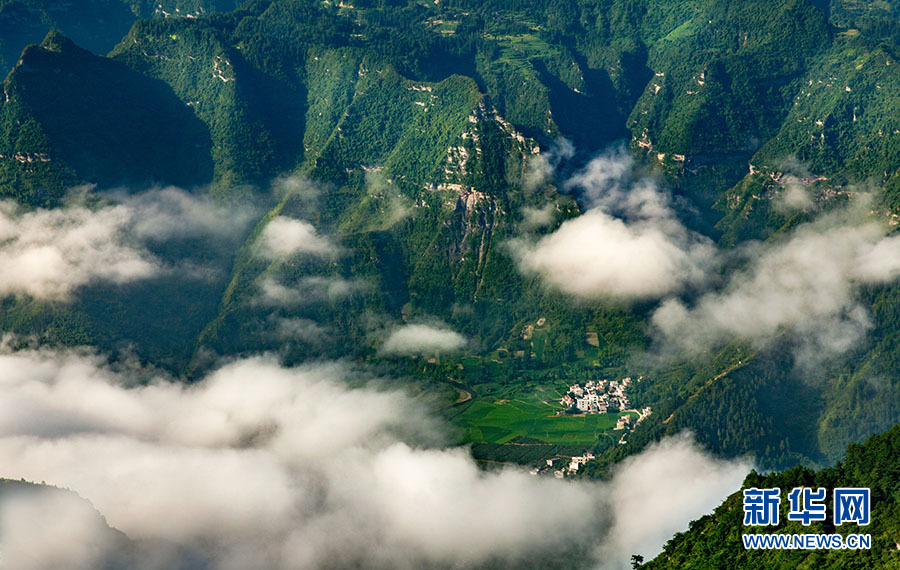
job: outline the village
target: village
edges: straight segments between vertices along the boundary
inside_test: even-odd
[[[609,413],[611,408],[613,412],[627,409],[629,402],[626,391],[633,381],[629,376],[619,381],[615,380],[588,381],[583,388],[578,382],[569,387],[567,393],[560,399],[560,403],[565,409],[564,413],[597,413],[602,414]]]
[[[559,402],[565,408],[556,415],[573,414],[598,414],[632,412],[619,416],[614,430],[623,432],[617,443],[621,445],[626,443],[628,433],[653,413],[651,407],[647,406],[639,410],[629,408],[628,388],[632,383],[630,376],[619,380],[588,381],[583,387],[578,382],[570,386]],[[581,456],[561,457],[546,460],[545,464],[531,469],[531,475],[548,474],[552,471],[554,476],[559,479],[576,474],[581,466],[596,457],[589,451],[585,451]],[[639,383],[642,378],[635,380]],[[637,414],[636,418],[632,413]]]

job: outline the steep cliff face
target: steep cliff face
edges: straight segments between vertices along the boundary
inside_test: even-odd
[[[523,179],[540,147],[503,118],[471,80],[457,76],[436,83],[407,80],[387,62],[361,54],[358,50],[313,50],[307,61],[307,110],[303,172],[312,184],[326,188],[311,206],[306,185],[287,193],[262,223],[284,216],[313,221],[317,227],[348,248],[348,256],[331,261],[272,259],[251,252],[240,261],[223,301],[222,312],[201,337],[197,350],[207,346],[219,351],[236,347],[246,342],[258,347],[260,327],[271,308],[259,307],[259,292],[275,281],[281,286],[301,289],[313,279],[365,284],[329,304],[330,322],[362,351],[368,351],[363,313],[383,311],[386,318],[455,318],[456,308],[485,302],[493,318],[506,323],[502,307],[519,302],[525,282],[516,273],[505,244],[514,234],[524,206],[543,207],[561,200],[568,209],[575,205],[549,189],[523,191]],[[282,319],[322,319],[321,308],[294,305],[278,309]],[[279,346],[275,338],[267,346]]]
[[[220,194],[225,194],[244,184],[258,184],[294,166],[299,149],[303,125],[303,90],[296,83],[286,84],[267,78],[246,61],[227,36],[204,20],[175,18],[138,22],[111,55],[113,59],[145,75],[166,83],[192,114],[206,125],[210,139],[209,152],[214,174],[206,182],[214,182]]]

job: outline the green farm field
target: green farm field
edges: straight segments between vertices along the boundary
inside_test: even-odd
[[[463,430],[463,443],[484,442],[502,444],[521,437],[537,440],[554,445],[595,445],[601,437],[613,437],[612,432],[619,416],[633,413],[598,414],[571,416],[555,416],[561,409],[557,401],[560,396],[556,391],[538,387],[530,390],[511,389],[477,398],[450,421]]]

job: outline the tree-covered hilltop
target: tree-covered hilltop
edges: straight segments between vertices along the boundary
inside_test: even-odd
[[[713,513],[693,522],[689,530],[675,535],[658,557],[640,567],[649,570],[667,568],[691,569],[748,568],[759,569],[780,568],[871,569],[896,567],[897,544],[900,540],[900,522],[897,499],[900,488],[900,424],[887,432],[873,436],[863,443],[849,445],[843,459],[832,467],[814,471],[800,467],[764,475],[753,472],[746,479],[742,488],[780,488],[782,492],[781,524],[776,527],[743,527],[744,516],[742,491],[738,491],[723,502]],[[740,535],[758,532],[766,534],[778,533],[791,534],[871,534],[871,550],[761,550],[744,548]],[[835,526],[831,517],[832,490],[841,487],[871,488],[871,523],[867,526],[848,524]],[[791,488],[802,487],[829,489],[826,503],[829,516],[826,520],[806,526],[786,519],[789,503],[786,497]]]

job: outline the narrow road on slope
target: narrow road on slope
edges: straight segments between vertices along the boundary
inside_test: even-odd
[[[704,384],[693,394],[689,397],[685,403],[685,405],[696,399],[699,394],[705,389],[710,386],[715,382],[737,369],[746,365],[752,357],[752,356],[744,360],[740,360],[709,380]],[[679,407],[668,416],[663,422],[663,424],[668,424],[680,407]]]

